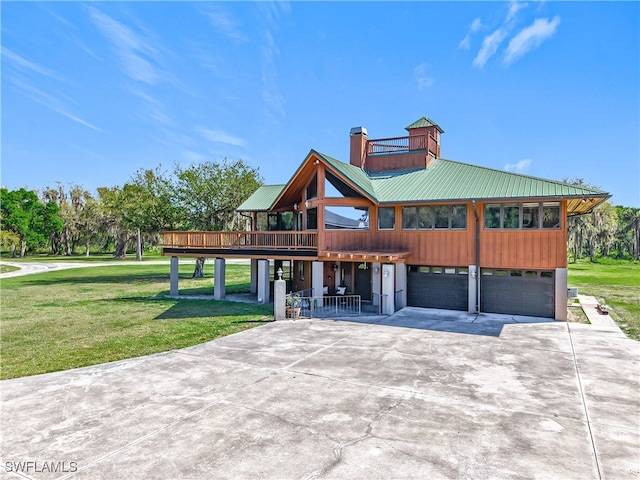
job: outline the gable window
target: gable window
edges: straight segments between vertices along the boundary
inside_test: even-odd
[[[367,207],[324,206],[324,228],[329,230],[346,229],[357,230],[369,229],[369,208]]]
[[[484,229],[559,229],[561,224],[560,214],[561,208],[559,202],[545,202],[543,203],[501,204],[488,204],[484,206]]]
[[[467,217],[467,205],[441,205],[437,206],[403,207],[402,212],[402,228],[406,230],[415,229],[466,229]]]
[[[395,207],[378,207],[378,230],[393,230],[395,227]]]
[[[317,174],[314,174],[306,189],[306,198],[309,199],[313,199],[318,197],[318,195]]]

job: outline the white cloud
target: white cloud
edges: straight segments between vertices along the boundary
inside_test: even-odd
[[[150,84],[156,84],[159,78],[155,68],[150,61],[156,51],[152,46],[138,35],[130,28],[107,15],[92,7],[88,7],[89,15],[94,23],[102,33],[105,38],[111,43],[120,59],[121,65],[124,72],[130,78]]]
[[[221,130],[213,130],[201,128],[197,131],[206,139],[215,143],[222,143],[242,147],[246,146],[246,141],[242,138],[231,135]]]
[[[519,32],[516,36],[511,39],[506,49],[503,61],[505,65],[509,65],[523,56],[530,51],[540,46],[542,42],[554,35],[560,23],[560,17],[556,16],[551,20],[544,18],[535,19],[533,23]]]
[[[35,73],[45,76],[52,79],[68,83],[68,81],[52,70],[43,66],[28,60],[3,46],[1,49],[1,55],[12,64],[16,68],[24,72]]]
[[[435,83],[435,79],[427,73],[428,68],[427,64],[423,63],[414,68],[414,74],[418,87],[420,90],[431,87]]]
[[[476,32],[482,28],[484,28],[480,18],[478,17],[473,20],[473,21],[466,36],[459,43],[458,47],[465,50],[469,50],[470,46],[471,34]]]
[[[246,42],[247,38],[239,27],[235,19],[226,11],[219,6],[209,6],[207,10],[204,12],[207,17],[214,28],[221,33],[231,39],[242,42]]]
[[[507,16],[505,22],[510,22],[517,14],[520,10],[527,7],[528,5],[527,3],[515,0],[510,2],[508,11]]]
[[[482,68],[486,63],[496,52],[500,44],[507,36],[507,31],[501,28],[488,35],[483,39],[482,46],[473,61],[473,65],[477,67]]]
[[[528,170],[533,160],[529,159],[524,159],[514,164],[507,164],[503,167],[506,171],[520,173],[524,172]]]

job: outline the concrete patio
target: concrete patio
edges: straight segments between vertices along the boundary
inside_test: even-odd
[[[599,326],[555,322],[526,317],[453,315],[445,312],[406,309],[390,317],[351,318],[347,321],[309,320],[276,322],[191,348],[85,368],[0,382],[2,405],[2,444],[0,454],[2,478],[143,479],[170,478],[190,479],[389,478],[638,479],[640,475],[640,344]]]

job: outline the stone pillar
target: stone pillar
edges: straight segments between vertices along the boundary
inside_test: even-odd
[[[258,259],[250,259],[250,274],[251,278],[250,283],[250,294],[256,294],[257,292],[258,266]]]
[[[383,300],[382,305],[382,314],[389,315],[395,313],[395,269],[393,264],[383,264],[381,269],[382,273],[382,296]]]
[[[407,304],[407,269],[405,263],[396,263],[395,266],[396,273],[395,282],[395,290],[399,292],[396,298],[394,297],[397,302],[396,309],[404,308]]]
[[[561,321],[567,321],[568,311],[567,313],[568,290],[567,268],[555,268],[555,319]]]
[[[259,259],[257,267],[257,295],[258,303],[263,304],[269,303],[270,299],[270,288],[269,261],[266,259]]]
[[[477,313],[477,287],[478,277],[476,267],[476,265],[470,265],[468,268],[468,313]]]
[[[279,277],[274,283],[274,320],[284,320],[286,317],[286,281]]]
[[[219,300],[223,300],[226,295],[225,281],[225,277],[226,263],[224,258],[216,258],[214,262],[214,299]]]
[[[319,261],[313,261],[312,264],[312,296],[320,301],[322,300],[323,292],[324,273],[323,266],[323,262]]]
[[[375,262],[371,264],[373,269],[372,280],[372,304],[375,306],[380,306],[381,282],[382,273],[381,268],[381,263]]]
[[[179,282],[179,260],[177,256],[172,256],[170,260],[170,296],[179,296],[179,290],[178,286]]]

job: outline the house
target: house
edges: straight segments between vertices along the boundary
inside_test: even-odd
[[[610,196],[607,192],[445,159],[441,157],[441,127],[425,116],[406,127],[408,136],[369,140],[366,128],[352,128],[350,134],[350,156],[348,164],[312,149],[286,184],[262,186],[237,209],[250,219],[251,227],[243,232],[164,232],[163,255],[172,256],[172,292],[177,294],[177,261],[180,256],[215,257],[215,296],[223,299],[225,258],[252,258],[252,290],[263,303],[269,299],[269,259],[290,264],[290,288],[294,290],[312,289],[314,297],[333,292],[339,285],[366,301],[380,302],[386,314],[404,306],[413,306],[538,316],[567,320],[567,217],[587,213]]]

